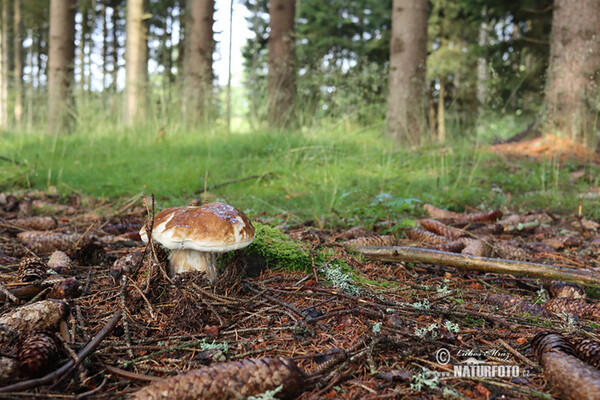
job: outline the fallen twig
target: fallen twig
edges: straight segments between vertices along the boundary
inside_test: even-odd
[[[590,271],[585,271],[562,267],[527,262],[471,256],[427,249],[406,247],[362,247],[356,249],[368,257],[385,261],[393,261],[416,262],[454,267],[459,269],[485,272],[506,274],[561,281],[570,282],[592,287],[600,288],[600,274]]]
[[[119,321],[121,317],[121,312],[120,310],[115,313],[111,319],[97,335],[77,354],[78,361],[71,360],[57,370],[40,378],[24,381],[14,384],[0,387],[0,393],[13,392],[21,391],[46,384],[51,382],[57,380],[57,383],[65,377],[73,369],[79,365],[94,351],[107,335],[112,331]]]

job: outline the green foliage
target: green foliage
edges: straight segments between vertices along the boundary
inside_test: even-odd
[[[312,263],[309,247],[304,242],[295,241],[280,230],[257,222],[253,222],[256,232],[256,237],[252,244],[245,249],[247,253],[257,255],[264,259],[267,267],[272,268],[278,267],[288,270],[310,270]],[[316,263],[321,261],[316,255]]]

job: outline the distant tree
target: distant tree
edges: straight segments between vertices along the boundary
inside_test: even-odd
[[[74,19],[75,13],[75,0],[50,0],[50,9],[49,50],[48,73],[48,106],[47,129],[49,133],[58,133],[69,129],[73,121],[73,98],[71,90],[73,79],[74,47],[75,23]]]
[[[214,0],[192,0],[187,2],[187,10],[184,65],[184,99],[182,103],[183,111],[187,123],[196,124],[202,121],[206,121],[211,112],[212,96],[212,83],[213,77],[212,64],[213,60],[212,56],[214,48],[213,29]]]
[[[295,51],[295,33],[294,28],[295,6],[295,0],[270,0],[269,5],[270,22],[269,23],[270,31],[268,45],[268,68],[267,89],[268,119],[271,126],[277,128],[284,128],[290,124],[293,118],[296,90]]]
[[[425,119],[424,114],[426,58],[427,54],[427,34],[428,0],[393,0],[392,27],[390,53],[389,90],[387,112],[387,130],[397,141],[418,144],[421,140],[421,136],[425,131]]]
[[[127,0],[126,45],[126,83],[125,92],[126,96],[125,103],[125,120],[127,124],[133,124],[143,120],[146,116],[148,89],[147,29],[145,21],[147,17],[146,14],[146,0]]]
[[[9,15],[9,2],[5,0],[2,3],[1,16],[0,39],[0,109],[0,128],[7,127],[9,118],[8,117],[8,101],[9,79],[9,72],[10,68],[9,63],[10,54],[9,47],[10,40],[9,35],[9,26],[10,22]]]
[[[555,0],[553,13],[550,58],[548,67],[546,91],[546,132],[556,132],[577,141],[590,144],[594,139],[600,113],[599,105],[600,98],[600,0]]]
[[[17,125],[21,123],[23,112],[23,101],[24,97],[23,92],[23,41],[24,37],[23,22],[23,7],[22,0],[14,0],[13,25],[14,34],[13,32],[14,41],[13,50],[14,67],[13,74],[15,98],[14,105],[14,110],[15,122]]]

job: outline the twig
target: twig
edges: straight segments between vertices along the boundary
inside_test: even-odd
[[[374,247],[360,246],[357,250],[368,257],[385,261],[421,262],[422,263],[454,267],[460,269],[492,273],[496,273],[570,282],[592,287],[600,288],[600,274],[590,271],[585,271],[562,267],[510,260],[471,256],[427,249],[395,246],[391,247]]]
[[[302,317],[301,311],[299,309],[292,305],[282,301],[259,290],[248,284],[244,283],[242,286],[278,304],[294,312],[297,316]]]
[[[58,379],[57,383],[61,381],[72,370],[82,363],[99,345],[103,340],[114,328],[121,318],[121,311],[117,311],[111,319],[97,335],[77,354],[78,359],[76,362],[71,360],[57,370],[41,378],[33,379],[2,387],[0,387],[0,393],[20,391],[43,385]]]
[[[88,233],[96,223],[97,221],[98,223],[99,219],[96,219],[90,224],[86,230],[77,241],[73,246],[74,249],[77,248],[82,240]]]
[[[18,298],[1,283],[0,284],[0,293],[3,294],[5,299],[8,298],[11,302],[16,303],[18,302]]]
[[[154,321],[155,317],[156,319],[155,314],[153,308],[150,302],[143,292],[133,280],[129,277],[129,279],[134,288],[139,292],[145,302],[146,305],[151,317]]]
[[[130,379],[146,381],[159,381],[164,379],[155,376],[142,374],[124,370],[120,368],[108,365],[103,366],[110,372],[123,377]]]
[[[515,349],[508,344],[502,339],[498,339],[498,342],[508,351],[514,356],[516,357],[531,367],[538,371],[538,372],[542,370],[542,368],[536,363],[535,363],[526,357],[524,356]]]
[[[10,162],[16,165],[23,165],[23,163],[7,157],[3,156],[0,155],[0,160],[1,160],[5,161]]]
[[[128,323],[126,309],[125,295],[127,284],[127,276],[123,274],[121,281],[120,302],[121,310],[124,316],[123,321],[123,325],[124,331],[127,347],[127,353],[130,358],[134,358],[134,356],[131,347],[131,336]]]

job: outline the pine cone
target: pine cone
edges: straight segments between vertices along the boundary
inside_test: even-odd
[[[405,231],[406,237],[412,240],[428,244],[432,244],[437,245],[447,243],[448,239],[444,237],[430,232],[424,229],[413,228]]]
[[[79,288],[79,282],[75,278],[69,277],[71,278],[64,278],[58,282],[53,285],[51,290],[47,297],[51,299],[70,299],[78,297],[80,293]]]
[[[593,366],[600,369],[600,343],[596,341],[589,339],[581,340],[574,345],[574,349],[578,357]]]
[[[81,237],[79,234],[67,234],[56,232],[32,231],[26,231],[17,234],[17,239],[24,243],[29,249],[37,253],[43,253],[52,252],[58,250],[64,251],[72,249],[74,245],[78,242]],[[82,245],[90,241],[84,237],[82,241]]]
[[[8,256],[17,257],[22,257],[27,256],[31,254],[26,247],[19,243],[10,242],[0,244],[0,252],[1,252]]]
[[[18,277],[21,282],[29,282],[40,281],[44,279],[47,275],[46,270],[48,269],[46,264],[41,258],[37,257],[25,257],[21,259],[18,271]]]
[[[46,231],[54,229],[58,226],[57,220],[53,217],[37,216],[32,217],[17,218],[10,220],[4,220],[1,224],[11,228],[23,230]]]
[[[140,263],[142,259],[142,253],[138,251],[133,253],[127,254],[117,259],[113,264],[109,271],[110,275],[114,277],[115,279],[119,277],[123,274],[130,275]]]
[[[548,380],[561,394],[560,398],[569,399],[597,399],[600,392],[600,371],[574,356],[574,350],[565,338],[558,334],[550,332],[541,332],[532,339],[532,345],[540,365],[544,368],[544,372]]]
[[[68,306],[65,302],[57,300],[44,300],[16,308],[5,314],[0,317],[0,344],[3,343],[32,331],[46,329],[55,325],[65,318],[68,312]]]
[[[18,274],[18,278],[20,282],[32,282],[39,281],[43,280],[46,276],[45,264],[41,258],[35,257],[27,257],[22,259],[19,265]]]
[[[465,247],[461,252],[463,254],[474,256],[482,257],[486,257],[490,255],[492,249],[491,245],[487,242],[483,240],[470,240],[472,241],[467,241],[467,245]]]
[[[541,307],[528,301],[524,300],[520,298],[507,295],[498,294],[500,295],[491,295],[487,297],[486,302],[493,305],[497,306],[500,308],[505,309],[509,311],[516,310],[520,312],[528,313],[532,315],[542,316],[546,314],[546,311]]]
[[[585,291],[582,286],[571,283],[558,281],[552,281],[549,286],[548,289],[552,297],[557,298],[585,299],[586,295]]]
[[[493,247],[494,253],[499,258],[525,261],[530,259],[530,254],[525,250],[515,246],[509,244],[504,242],[495,243]]]
[[[67,254],[62,251],[54,251],[51,255],[48,261],[48,267],[56,272],[61,275],[69,275],[72,273],[73,263]]]
[[[277,393],[277,397],[285,399],[296,397],[303,389],[304,384],[302,374],[292,360],[279,358],[275,359],[263,358],[224,363],[192,371],[151,384],[135,393],[131,399],[146,400],[172,399],[205,400],[219,399],[224,400],[243,398],[274,390],[281,386],[281,391]]]
[[[60,342],[54,333],[47,330],[33,332],[23,339],[18,348],[18,355],[17,360],[20,374],[28,377],[41,375],[48,371],[60,354],[61,346]]]
[[[0,382],[2,382],[14,380],[16,374],[17,368],[17,361],[13,358],[5,356],[0,356]]]
[[[458,239],[462,237],[469,236],[469,234],[459,229],[448,226],[442,223],[435,220],[429,219],[425,219],[420,221],[421,226],[427,230],[438,235],[440,235],[453,240]]]
[[[558,314],[565,313],[579,316],[577,317],[595,320],[600,319],[600,308],[598,303],[586,303],[580,299],[562,298],[555,298],[544,303],[544,307],[549,311]]]
[[[353,248],[355,249],[360,246],[394,246],[398,243],[396,238],[392,235],[384,235],[382,236],[375,236],[361,237],[345,241],[344,246],[348,248]]]

